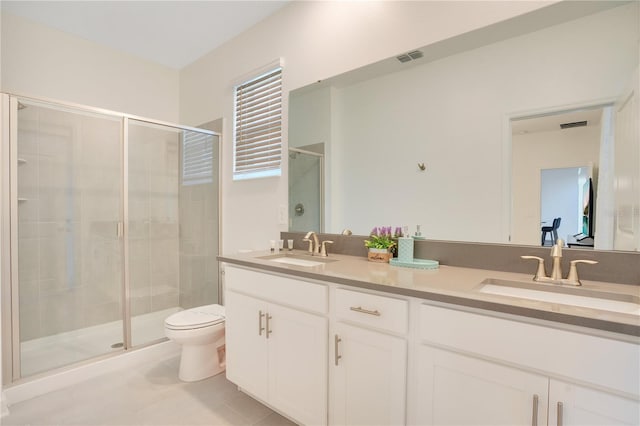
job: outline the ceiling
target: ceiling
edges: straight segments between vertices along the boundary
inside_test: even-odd
[[[522,134],[555,131],[561,130],[560,124],[586,121],[588,126],[599,126],[603,109],[602,107],[591,108],[587,108],[560,113],[515,120],[511,121],[512,130],[513,134]]]
[[[7,12],[54,28],[111,48],[176,69],[182,68],[256,24],[281,8],[289,1],[213,1],[149,1],[17,1],[1,0],[2,13]]]

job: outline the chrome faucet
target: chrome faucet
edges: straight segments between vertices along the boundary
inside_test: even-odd
[[[334,241],[326,240],[320,243],[317,235],[315,231],[309,231],[303,239],[303,241],[309,242],[308,251],[309,255],[318,255],[322,257],[327,257],[328,255],[326,247],[326,244],[332,244]]]
[[[533,280],[539,282],[543,282],[557,284],[564,284],[578,286],[582,285],[578,276],[577,267],[577,263],[597,264],[597,261],[589,260],[574,260],[570,262],[570,270],[566,279],[562,279],[562,270],[560,261],[562,257],[562,247],[564,243],[563,239],[558,239],[551,250],[551,256],[553,259],[553,263],[551,276],[547,277],[544,265],[544,259],[536,256],[521,256],[522,259],[533,259],[538,260],[538,267]]]

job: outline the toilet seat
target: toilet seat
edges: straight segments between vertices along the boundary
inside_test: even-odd
[[[224,322],[225,318],[224,313],[224,307],[217,305],[208,305],[204,306],[185,310],[173,314],[166,318],[165,323],[166,328],[174,330],[186,330],[202,328],[212,326]]]

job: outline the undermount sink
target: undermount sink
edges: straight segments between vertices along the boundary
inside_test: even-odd
[[[602,310],[640,316],[640,297],[628,294],[610,293],[578,287],[570,287],[558,285],[538,283],[534,282],[530,283],[490,278],[483,280],[478,290],[483,293],[541,301],[566,305]]]
[[[278,263],[291,265],[298,266],[308,267],[319,266],[324,264],[333,262],[339,259],[317,257],[313,257],[309,255],[294,254],[284,253],[279,253],[277,254],[259,257],[259,259],[267,260]]]

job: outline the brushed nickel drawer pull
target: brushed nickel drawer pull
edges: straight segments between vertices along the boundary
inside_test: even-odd
[[[377,310],[368,310],[361,307],[362,306],[354,307],[353,306],[349,308],[351,309],[349,310],[366,314],[377,316],[381,316],[381,313]]]
[[[270,328],[270,321],[272,318],[272,316],[267,313],[266,316],[266,337],[268,340],[270,333],[271,335],[272,331]]]
[[[536,394],[534,394],[533,397],[532,418],[532,426],[537,426],[538,424],[538,412],[539,396]]]
[[[334,357],[335,365],[338,366],[339,360],[340,359],[342,358],[340,354],[339,356],[339,344],[341,341],[341,340],[337,334],[335,335],[334,336]]]
[[[262,320],[265,315],[262,311],[261,309],[259,312],[259,336],[261,336],[263,331],[265,330],[265,329],[262,324]]]
[[[557,426],[563,426],[563,404],[562,402],[558,402],[557,405]]]

